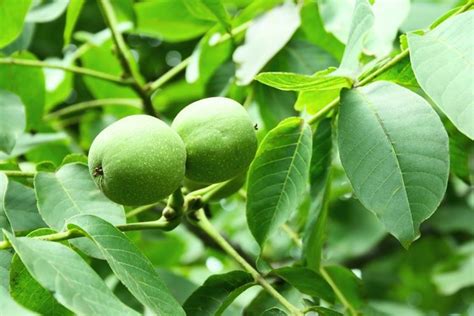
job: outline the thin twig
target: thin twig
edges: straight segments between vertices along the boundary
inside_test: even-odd
[[[185,69],[190,62],[191,58],[192,57],[188,57],[180,62],[180,63],[169,70],[154,81],[150,83],[145,86],[147,90],[153,92],[159,88],[170,80],[180,72]]]
[[[220,234],[216,229],[209,221],[206,216],[203,209],[199,209],[195,214],[196,219],[193,223],[209,235],[221,248],[244,268],[254,279],[258,283],[271,295],[276,299],[293,315],[303,315],[303,313],[296,307],[292,304],[284,297],[254,268],[242,257],[237,252]]]
[[[320,268],[320,272],[324,279],[326,280],[333,290],[337,297],[343,305],[349,312],[351,316],[357,316],[358,312],[357,311],[347,299],[334,281],[324,268],[322,265]]]
[[[107,73],[101,72],[91,69],[81,67],[73,66],[68,66],[56,64],[47,63],[42,61],[35,60],[21,59],[7,57],[5,58],[0,58],[0,64],[6,64],[13,65],[34,67],[45,68],[58,69],[79,74],[85,75],[112,82],[123,85],[130,85],[133,83],[129,79],[125,79],[118,76],[112,75]]]
[[[120,99],[116,99],[112,98],[110,99],[100,99],[82,102],[75,104],[70,105],[57,111],[45,115],[44,119],[49,120],[53,119],[69,114],[82,111],[88,109],[97,107],[101,107],[107,105],[128,106],[137,108],[141,108],[142,103],[140,99],[124,99],[126,98]]]

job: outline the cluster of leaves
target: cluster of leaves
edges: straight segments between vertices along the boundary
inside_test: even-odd
[[[136,315],[140,313],[167,315],[282,315],[314,312],[320,315],[410,315],[467,313],[474,308],[474,192],[472,188],[474,164],[474,80],[473,1],[437,0],[356,0],[285,1],[281,0],[96,0],[0,1],[0,229],[0,310],[9,315]],[[124,116],[144,112],[169,122],[187,103],[209,96],[226,96],[243,103],[256,123],[260,144],[245,184],[236,195],[205,204],[197,227],[185,219],[173,231],[145,230],[163,212],[163,204],[127,208],[109,201],[95,186],[84,163],[92,140],[103,128]],[[229,243],[212,228],[213,224],[224,234]],[[199,192],[214,193],[216,187]]]

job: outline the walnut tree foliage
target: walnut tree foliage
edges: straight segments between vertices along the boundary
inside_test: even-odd
[[[474,0],[14,0],[0,0],[0,237],[0,315],[353,315],[469,315],[474,309]],[[123,206],[111,201],[94,182],[87,166],[89,149],[96,136],[110,124],[135,114],[153,115],[169,125],[187,104],[211,97],[225,97],[241,103],[251,119],[259,142],[256,154],[245,173],[221,183],[193,183],[187,178],[171,196],[147,205]],[[205,124],[193,124],[191,116],[190,127],[202,130],[213,140],[200,139],[202,146],[223,146],[222,135]],[[154,183],[133,179],[126,188],[132,196],[135,183]],[[230,148],[233,164],[245,156]],[[201,160],[199,168],[206,169],[214,160]],[[132,157],[126,164],[145,163]]]

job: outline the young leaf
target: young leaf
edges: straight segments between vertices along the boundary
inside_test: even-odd
[[[228,306],[239,295],[255,283],[251,275],[243,271],[232,271],[227,273],[218,275],[213,275],[206,280],[202,286],[195,290],[185,302],[183,307],[187,315],[197,315],[201,316],[210,315],[221,315]]]
[[[247,85],[253,80],[255,76],[267,63],[290,39],[300,25],[299,8],[294,4],[289,2],[285,4],[269,11],[254,21],[246,32],[246,38],[245,43],[237,48],[234,53],[233,60],[238,66],[236,74],[239,83],[243,85]]]
[[[191,14],[200,19],[212,20],[216,20],[227,30],[231,29],[231,23],[229,15],[224,6],[221,0],[184,0],[184,3]]]
[[[66,17],[66,21],[64,29],[64,36],[63,34],[64,42],[64,46],[68,45],[70,42],[73,31],[80,14],[83,6],[85,2],[85,0],[71,0],[68,7],[67,8]]]
[[[266,135],[259,147],[256,157],[250,167],[248,178],[247,219],[250,230],[260,246],[287,220],[291,212],[297,207],[301,197],[301,193],[305,191],[308,177],[312,146],[311,139],[311,128],[300,118],[292,117],[283,121]]]
[[[38,2],[34,2],[27,15],[25,20],[28,22],[41,23],[52,21],[58,18],[66,9],[70,1],[58,0],[51,0],[53,1]]]
[[[373,26],[374,20],[374,16],[372,12],[371,7],[367,0],[357,0],[355,8],[353,13],[349,36],[339,69],[334,72],[333,75],[338,75],[347,76],[355,79],[359,71],[359,58],[363,48],[365,38]]]
[[[298,74],[294,73],[276,72],[272,72],[260,73],[255,79],[262,83],[275,88],[286,91],[313,91],[318,90],[322,91],[329,90],[346,88],[351,86],[351,80],[347,78],[334,76],[327,76],[328,71],[321,71],[312,76]]]
[[[419,225],[434,213],[442,198],[446,189],[449,169],[448,139],[447,134],[437,114],[424,99],[409,90],[388,82],[379,81],[364,87],[343,92],[340,106],[338,138],[341,161],[356,195],[367,209],[374,212],[390,233],[394,235],[406,247],[419,236]]]
[[[174,297],[170,294],[168,289],[158,275],[149,259],[143,255],[137,247],[132,243],[128,237],[108,222],[96,216],[90,215],[80,215],[72,218],[68,221],[68,228],[77,228],[82,231],[97,245],[103,256],[107,261],[117,277],[129,290],[137,299],[155,313],[162,315],[184,315],[184,312]]]
[[[66,221],[75,215],[84,214],[96,215],[114,224],[121,224],[125,223],[125,216],[123,207],[108,200],[96,186],[89,174],[87,166],[75,163],[66,165],[62,167],[55,173],[39,172],[35,177],[34,181],[39,211],[46,223],[51,227],[58,231],[63,229]]]
[[[0,29],[2,30],[0,33],[0,48],[2,48],[11,42],[20,35],[23,27],[25,17],[31,4],[31,0],[9,2],[2,0],[0,3]]]
[[[321,275],[313,270],[303,267],[284,267],[271,271],[296,288],[301,292],[310,296],[320,298],[328,302],[334,302],[334,295],[333,291],[330,286]]]
[[[63,306],[58,303],[52,294],[48,290],[44,288],[33,278],[19,258],[18,255],[14,255],[11,261],[9,280],[10,295],[19,303],[23,306],[42,315],[60,316],[71,315],[73,314]],[[39,229],[27,235],[28,237],[39,236],[54,233],[56,232],[54,230],[43,228],[45,229]]]
[[[44,74],[41,68],[33,67],[27,67],[19,65],[0,64],[0,88],[10,91],[20,97],[25,107],[27,127],[27,129],[35,128],[40,125],[42,120],[45,101],[45,85]],[[14,58],[32,60],[38,60],[33,54],[25,51],[14,54],[10,57]]]
[[[17,95],[2,89],[0,89],[0,151],[10,154],[15,146],[17,138],[24,130],[26,126],[25,108],[21,100]]]
[[[117,298],[96,273],[78,254],[69,248],[59,243],[35,239],[26,237],[18,238],[9,233],[4,231],[16,252],[32,276],[45,288],[53,292],[56,299],[63,305],[75,313],[81,315],[140,315],[125,305]]]
[[[474,42],[472,38],[472,30],[474,26],[474,11],[468,11],[445,21],[435,29],[422,36],[412,33],[408,34],[408,41],[412,66],[416,77],[421,87],[433,100],[459,130],[471,139],[474,139],[474,91],[472,83],[474,79],[474,65],[472,61],[474,57]]]

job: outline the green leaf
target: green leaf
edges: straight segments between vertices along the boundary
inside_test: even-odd
[[[374,16],[372,12],[371,7],[367,0],[357,0],[353,15],[348,39],[339,69],[334,72],[333,75],[341,75],[350,77],[355,79],[359,72],[359,58],[362,52],[365,38],[373,26],[374,20]]]
[[[63,305],[75,313],[81,315],[140,315],[125,305],[117,298],[96,273],[77,253],[60,243],[41,240],[26,237],[18,238],[9,233],[5,232],[9,240],[12,244],[16,252],[32,276],[45,288],[53,292],[56,299]]]
[[[258,73],[277,52],[281,50],[290,39],[300,25],[299,7],[290,2],[275,8],[267,12],[252,23],[246,33],[245,43],[237,48],[233,55],[234,62],[238,65],[236,75],[239,84],[246,85],[250,83]]]
[[[195,16],[196,18],[214,21],[218,21],[226,30],[231,30],[231,23],[229,15],[224,6],[221,0],[184,0],[184,3],[191,14]]]
[[[192,53],[190,62],[186,69],[186,82],[193,83],[198,81],[206,83],[213,74],[228,58],[231,52],[232,46],[232,42],[227,41],[216,46],[210,46],[209,41],[214,34],[215,34],[216,28],[212,28],[205,36],[203,36]]]
[[[197,18],[190,14],[182,0],[163,0],[159,1],[138,2],[134,6],[138,22],[136,32],[150,36],[154,36],[169,42],[176,42],[185,41],[197,37],[205,32],[213,26],[214,22],[205,21]]]
[[[111,40],[107,40],[99,46],[94,46],[81,56],[81,60],[84,66],[88,68],[120,76],[123,71],[117,56],[113,54],[112,50],[113,44]],[[83,79],[87,87],[95,98],[99,99],[114,98],[138,98],[137,94],[130,87],[117,85],[117,84],[109,82],[99,79],[86,76],[81,79]]]
[[[322,299],[328,302],[334,302],[334,295],[333,291],[330,286],[321,275],[313,270],[303,267],[284,267],[271,271],[296,288],[301,292],[310,296]]]
[[[327,76],[328,71],[321,71],[312,76],[298,74],[294,73],[278,72],[269,72],[261,73],[254,79],[262,83],[275,88],[286,91],[323,91],[337,89],[347,88],[351,86],[351,80],[347,78],[334,76]]]
[[[0,309],[2,313],[2,315],[12,315],[31,316],[40,315],[28,310],[19,304],[9,295],[8,290],[2,287],[0,287]]]
[[[129,290],[137,299],[152,311],[160,315],[184,315],[184,312],[156,272],[152,264],[129,239],[128,237],[111,224],[104,220],[98,217],[90,215],[81,215],[71,218],[68,222],[68,228],[77,228],[85,233],[98,247],[117,277]]]
[[[0,88],[0,150],[8,154],[11,153],[16,143],[16,141],[19,136],[24,130],[26,126],[25,108],[20,98],[14,94]]]
[[[342,316],[344,315],[340,313],[331,309],[319,306],[313,306],[309,307],[309,310],[317,312],[319,316]],[[377,315],[380,316],[382,315]]]
[[[125,223],[125,216],[123,207],[108,200],[97,187],[89,174],[87,166],[75,163],[63,166],[55,173],[39,172],[35,177],[34,181],[39,210],[45,222],[51,227],[59,231],[63,229],[66,221],[75,215],[84,214],[95,215],[113,224],[121,224]]]
[[[22,30],[25,17],[31,4],[31,0],[18,1],[0,0],[0,29],[2,30],[0,33],[0,48],[5,46],[13,41],[20,34]]]
[[[313,135],[312,155],[311,160],[310,174],[311,196],[314,198],[318,196],[323,190],[327,180],[332,159],[332,119],[326,118],[321,121]]]
[[[419,86],[412,69],[409,56],[407,56],[397,63],[382,73],[378,77],[377,75],[377,80],[381,80],[388,81],[410,88],[419,88]]]
[[[59,304],[51,293],[40,285],[31,275],[21,261],[18,255],[14,255],[11,263],[9,280],[10,294],[15,300],[23,306],[42,315],[60,316],[67,315],[72,315],[72,313],[63,306]],[[45,229],[39,229],[27,235],[29,237],[51,234],[56,232],[54,230],[43,228]]]
[[[445,271],[440,271],[433,275],[433,281],[437,287],[439,291],[445,295],[452,295],[464,288],[468,287],[472,287],[474,284],[474,274],[472,273],[474,270],[474,253],[462,260],[458,263],[456,268],[451,270]]]
[[[45,84],[43,72],[41,68],[32,67],[28,67],[17,65],[0,64],[0,88],[7,90],[19,96],[24,104],[26,112],[27,125],[27,129],[37,128],[40,126],[42,119],[45,100]],[[14,58],[32,60],[37,60],[37,58],[32,54],[28,52],[21,52],[19,53],[15,53],[10,57]]]
[[[5,211],[5,202],[6,194],[8,186],[8,178],[4,173],[0,172],[0,229],[4,229],[8,231],[11,231],[12,229]],[[0,241],[3,240],[3,235],[0,234]]]
[[[436,113],[424,99],[409,90],[388,82],[379,81],[358,89],[343,92],[340,107],[338,139],[341,161],[356,194],[364,206],[375,214],[391,234],[395,236],[406,247],[419,236],[419,225],[434,213],[446,190],[449,168],[448,136],[440,120]]]
[[[9,155],[4,154],[0,152],[0,159],[5,159],[17,157],[24,154],[29,152],[43,145],[51,144],[64,143],[68,139],[68,135],[63,132],[59,133],[46,133],[28,134],[24,134],[20,135],[16,142],[16,144],[12,151]]]
[[[343,53],[344,49],[344,45],[332,34],[326,31],[323,22],[321,18],[319,9],[320,3],[316,2],[310,2],[305,4],[301,11],[301,17],[302,21],[301,28],[309,40],[314,44],[320,47],[326,51],[338,60],[341,60]]]
[[[410,52],[410,57],[414,73],[421,87],[460,131],[470,138],[474,140],[474,91],[472,84],[474,77],[474,66],[472,62],[474,58],[474,43],[471,30],[474,26],[474,11],[469,11],[445,21],[435,29],[421,36],[413,33],[408,34],[408,40]]]
[[[335,291],[337,295],[338,300],[347,308],[353,311],[357,311],[364,303],[362,296],[362,287],[361,280],[354,275],[352,271],[342,266],[334,265],[330,265],[321,268],[321,272],[325,278],[331,285]],[[351,313],[352,315],[356,315],[355,313]]]
[[[85,2],[85,0],[70,0],[69,6],[67,7],[66,18],[66,22],[64,30],[63,39],[64,37],[64,46],[66,46],[70,43],[71,37],[80,14],[83,6]]]
[[[267,134],[260,145],[255,158],[250,167],[248,178],[247,219],[250,230],[257,241],[262,247],[267,238],[271,236],[289,217],[292,211],[299,205],[301,193],[305,191],[308,177],[311,155],[311,128],[300,118],[293,117],[285,120]]]
[[[297,111],[301,111],[306,110],[310,115],[315,114],[321,110],[325,106],[334,100],[339,96],[341,89],[333,89],[335,90],[313,91],[304,91],[299,93],[297,100],[294,107]]]
[[[8,188],[6,193],[4,207],[5,205],[5,212],[14,231],[29,231],[46,226],[41,217],[37,209],[35,193],[33,189],[17,182],[12,181],[8,184]]]
[[[264,311],[261,315],[264,316],[284,316],[289,315],[286,312],[281,309],[274,307],[269,309],[268,309]]]
[[[295,101],[295,96],[293,92],[288,92],[274,89],[262,84],[255,84],[255,100],[258,106],[263,123],[266,130],[270,130],[278,125],[280,121],[288,117],[297,115],[297,112],[292,107]]]
[[[474,142],[455,128],[454,125],[447,121],[445,124],[449,137],[450,157],[450,168],[452,173],[461,179],[466,183],[474,183],[474,165],[470,165],[470,162],[474,156]]]
[[[250,274],[243,271],[232,271],[224,274],[212,275],[206,280],[202,286],[195,290],[185,302],[183,307],[187,315],[197,315],[201,316],[208,315],[221,315],[237,296],[254,284],[254,280]]]
[[[390,54],[393,49],[393,43],[397,36],[398,31],[401,25],[408,15],[410,8],[410,0],[378,0],[373,4],[372,9],[374,17],[373,27],[367,38],[367,42],[365,47],[369,52],[377,57],[384,57]]]
[[[33,7],[29,11],[26,17],[26,22],[43,23],[52,21],[58,18],[66,9],[70,1],[60,0],[47,0],[45,1],[35,1]]]

